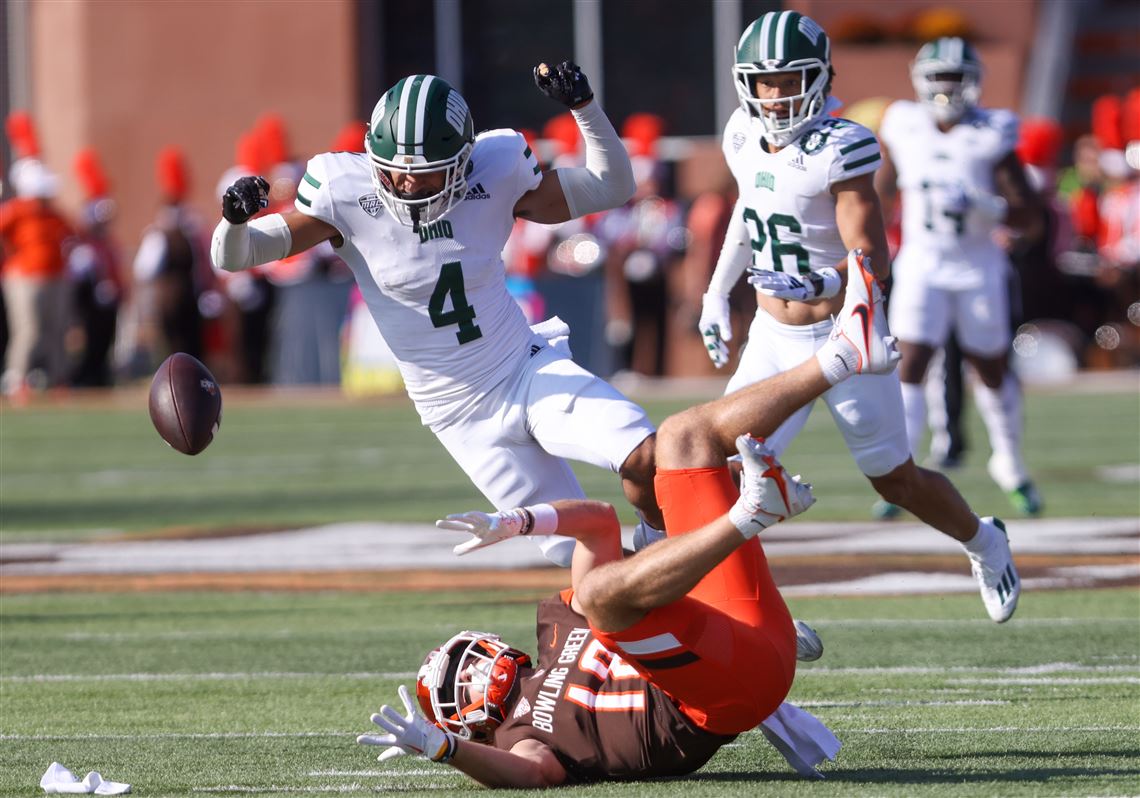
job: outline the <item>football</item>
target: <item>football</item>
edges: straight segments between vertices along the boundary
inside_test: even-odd
[[[161,364],[153,379],[149,396],[149,413],[154,426],[162,438],[174,449],[188,455],[196,455],[204,450],[212,441],[219,428],[222,414],[222,400],[220,388],[210,371],[193,356],[180,352],[170,356]]]

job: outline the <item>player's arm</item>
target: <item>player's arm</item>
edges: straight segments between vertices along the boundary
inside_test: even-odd
[[[293,210],[285,214],[271,214],[250,221],[252,217],[268,203],[268,184],[263,177],[242,177],[228,188],[222,199],[222,218],[214,231],[211,242],[211,258],[215,267],[230,272],[240,271],[287,257],[306,250],[326,240],[332,240],[337,247],[343,243],[343,238],[337,229],[323,220]]]
[[[997,193],[1007,205],[1001,222],[1018,234],[1021,239],[1028,242],[1038,240],[1044,233],[1044,224],[1045,210],[1040,196],[1029,184],[1023,167],[1015,152],[1011,150],[994,166],[994,183]]]
[[[545,224],[553,224],[621,206],[633,196],[636,186],[627,152],[612,124],[594,98],[586,77],[577,66],[568,61],[555,66],[540,64],[534,71],[535,84],[547,96],[569,107],[585,141],[585,166],[559,169],[545,172],[538,187],[522,196],[514,207],[514,216]]]
[[[899,194],[897,182],[897,170],[890,155],[889,148],[880,141],[880,153],[882,161],[881,165],[874,174],[874,185],[880,199],[882,209],[886,215],[890,215],[894,210]]]
[[[450,764],[484,786],[495,788],[545,788],[559,785],[566,781],[568,773],[548,746],[536,740],[522,740],[506,751],[482,744],[469,742],[459,742]]]
[[[698,324],[698,329],[706,347],[706,351],[716,368],[720,368],[727,364],[729,357],[727,342],[732,340],[729,294],[744,272],[752,263],[752,247],[751,236],[744,218],[743,198],[738,198],[729,221],[724,240],[706,290],[702,297],[702,309]]]
[[[890,274],[889,251],[882,211],[872,175],[869,173],[832,184],[831,190],[836,199],[836,221],[838,230],[847,250],[861,249],[865,258],[870,258],[872,269],[880,282],[885,281]],[[846,272],[846,259],[836,267]]]
[[[473,511],[450,515],[436,522],[437,528],[469,533],[472,538],[454,547],[454,553],[461,555],[512,537],[562,535],[572,537],[578,541],[572,563],[572,586],[586,573],[599,565],[622,558],[619,522],[614,507],[606,502],[582,499],[556,501],[492,513]]]
[[[356,737],[359,744],[385,748],[377,759],[384,761],[406,754],[424,757],[436,762],[449,764],[482,784],[491,787],[533,788],[554,786],[566,781],[567,773],[548,746],[533,740],[522,740],[507,752],[488,745],[464,740],[429,721],[414,703],[406,687],[402,685],[397,690],[405,711],[389,705],[382,706],[379,712],[372,715],[371,720],[384,734],[363,734]]]

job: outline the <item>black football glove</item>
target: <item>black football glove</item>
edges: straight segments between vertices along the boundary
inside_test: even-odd
[[[587,79],[578,66],[572,62],[565,61],[555,66],[541,63],[533,69],[536,86],[548,97],[572,108],[587,102],[594,96]]]
[[[260,210],[267,207],[268,201],[269,183],[262,177],[247,176],[240,178],[225,191],[222,200],[222,214],[225,219],[232,224],[242,224],[246,222]]]

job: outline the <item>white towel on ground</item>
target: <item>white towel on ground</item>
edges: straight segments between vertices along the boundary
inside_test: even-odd
[[[117,795],[129,793],[132,788],[129,784],[105,780],[98,771],[89,771],[81,781],[68,768],[57,762],[52,762],[40,780],[40,785],[47,794],[84,794]]]
[[[834,760],[842,744],[829,729],[818,718],[788,702],[783,702],[775,712],[760,724],[760,729],[767,739],[799,774],[807,777],[821,779],[825,777],[814,768],[826,759]]]

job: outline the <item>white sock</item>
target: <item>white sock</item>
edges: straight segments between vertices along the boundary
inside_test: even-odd
[[[969,554],[980,555],[984,555],[988,551],[995,541],[994,535],[996,528],[989,524],[984,522],[979,518],[977,531],[971,539],[962,543],[962,545]]]
[[[909,448],[913,457],[917,458],[925,429],[926,398],[922,384],[902,382],[901,387]]]
[[[1029,478],[1021,453],[1021,392],[1015,380],[1007,374],[999,390],[991,389],[979,381],[973,388],[979,412],[987,429],[993,456],[991,474],[1002,489],[1008,491],[1016,488]]]
[[[817,360],[825,377],[830,385],[835,385],[856,373],[858,362],[858,354],[852,350],[850,344],[843,343],[841,339],[829,338],[815,354]]]

